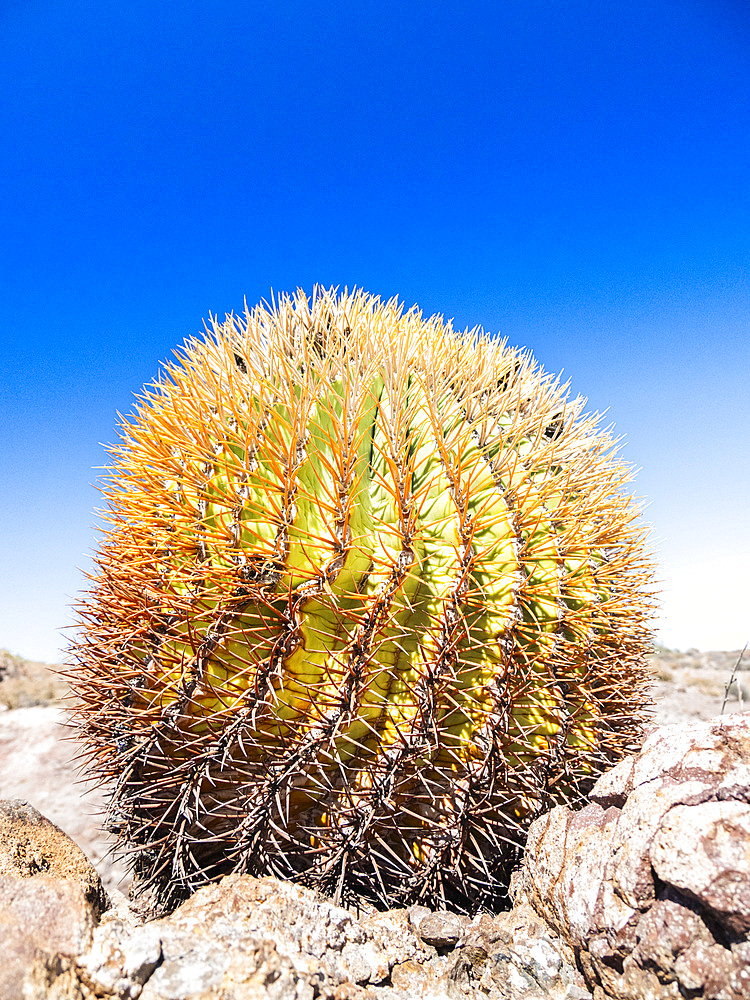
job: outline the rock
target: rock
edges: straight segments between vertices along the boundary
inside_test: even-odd
[[[655,875],[664,883],[672,886],[704,907],[722,926],[726,926],[733,935],[747,935],[750,927],[750,804],[736,801],[716,801],[690,805],[678,805],[669,811],[651,844],[649,855]]]
[[[78,846],[65,833],[23,800],[0,800],[0,995],[0,1000],[53,996],[52,983],[58,982],[57,994],[61,999],[69,993],[60,991],[64,980],[74,987],[73,959],[89,948],[99,914],[108,904],[99,876]]]
[[[96,920],[96,914],[83,884],[76,880],[39,875],[28,878],[16,875],[1,875],[0,883],[0,1000],[49,996],[50,983],[69,971],[73,959],[87,950],[90,945]]]
[[[443,911],[428,914],[419,922],[419,934],[424,942],[437,948],[454,947],[461,937],[466,919],[457,914]]]
[[[517,899],[527,899],[554,931],[569,943],[594,995],[629,1000],[688,996],[710,1000],[738,1000],[750,997],[750,715],[738,715],[658,729],[647,738],[640,753],[625,760],[599,780],[590,794],[590,804],[578,812],[560,806],[531,825]]]
[[[79,847],[58,827],[25,801],[17,799],[0,800],[0,876],[7,875],[28,878],[41,874],[60,879],[71,879],[81,884],[86,898],[98,914],[109,904],[98,874]]]
[[[163,959],[161,939],[158,929],[151,925],[133,926],[132,922],[117,917],[101,923],[94,933],[92,948],[79,959],[79,966],[86,978],[99,993],[129,1000],[139,996],[145,983]]]
[[[434,950],[425,947],[411,928],[406,910],[374,913],[358,920],[353,913],[307,889],[270,878],[257,879],[247,876],[229,876],[216,885],[200,890],[170,916],[153,923],[161,935],[164,963],[149,981],[143,993],[144,1000],[162,998],[165,967],[174,959],[183,968],[205,944],[199,962],[209,978],[203,989],[225,990],[252,966],[247,957],[253,955],[256,968],[253,974],[258,976],[266,965],[276,978],[294,978],[323,994],[344,983],[380,983],[388,980],[393,964],[410,959],[425,962],[435,955]],[[276,959],[267,948],[269,942],[274,946]]]
[[[465,935],[465,950],[477,949],[486,953],[487,958],[481,965],[477,995],[526,1000],[591,1000],[591,995],[576,965],[573,951],[540,917],[521,892],[517,891],[518,898],[512,910],[497,916],[481,915],[474,918]]]
[[[83,798],[72,758],[75,744],[63,736],[65,715],[58,706],[35,706],[0,713],[0,786],[5,794],[31,799],[94,857],[114,904],[96,920],[102,904],[87,861],[65,834],[24,802],[0,805],[0,992],[0,1000],[159,1000],[168,997],[207,1000],[404,1000],[411,997],[427,1000],[593,1000],[669,997],[750,998],[746,969],[750,969],[748,882],[750,759],[748,755],[749,716],[715,720],[709,725],[668,727],[650,735],[642,751],[598,779],[588,806],[577,812],[556,810],[533,826],[526,867],[517,879],[511,912],[470,918],[415,905],[406,910],[355,913],[303,888],[274,880],[236,876],[203,890],[167,918],[146,921],[114,887],[123,870],[104,858],[110,844],[99,829],[105,791],[90,787]],[[708,668],[698,663],[694,693]],[[25,680],[12,663],[7,677]]]
[[[198,891],[170,915],[148,920],[115,891],[110,906],[92,866],[66,835],[25,802],[13,801],[1,805],[0,888],[0,1000],[227,1000],[403,1000],[408,997],[442,1000],[477,997],[483,1000],[580,1000],[591,997],[573,963],[573,951],[554,935],[529,904],[522,900],[511,913],[470,917],[421,907],[357,913],[301,886],[268,878],[234,875]]]
[[[60,940],[54,953],[48,940],[24,953],[13,987],[23,982],[24,996],[63,1000],[228,1000],[402,1000],[420,997],[430,1000],[458,1000],[465,997],[487,1000],[592,1000],[580,975],[571,963],[572,954],[526,903],[496,917],[484,914],[472,919],[445,913],[419,913],[420,925],[434,917],[442,940],[447,940],[449,927],[460,929],[454,946],[442,945],[440,954],[417,934],[407,909],[358,915],[305,888],[267,878],[234,875],[201,890],[169,916],[144,922],[126,902],[105,913],[97,927],[92,920],[75,941]],[[61,883],[79,890],[77,883]],[[14,941],[22,935],[16,927]]]

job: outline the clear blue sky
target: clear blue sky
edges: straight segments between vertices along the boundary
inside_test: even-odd
[[[750,8],[744,0],[601,0],[460,2],[254,2],[6,0],[0,4],[0,277],[4,371],[0,391],[0,645],[29,656],[54,659],[95,540],[96,475],[117,419],[182,338],[199,332],[203,319],[297,286],[353,285],[452,317],[459,328],[478,324],[530,349],[547,370],[564,372],[625,438],[624,456],[641,469],[635,491],[646,498],[664,589],[661,640],[674,647],[737,648],[750,638]]]

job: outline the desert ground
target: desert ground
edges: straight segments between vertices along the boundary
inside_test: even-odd
[[[20,798],[29,802],[71,836],[80,845],[98,869],[107,888],[126,892],[129,880],[123,860],[112,855],[112,841],[101,828],[107,793],[82,776],[75,761],[80,748],[66,723],[68,716],[66,704],[67,684],[52,665],[27,661],[0,649],[0,799]],[[683,652],[656,648],[651,657],[654,702],[653,725],[666,725],[692,720],[705,720],[724,713],[750,711],[750,649],[742,657],[740,651],[702,652],[694,649]]]

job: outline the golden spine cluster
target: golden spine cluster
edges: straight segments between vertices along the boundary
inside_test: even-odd
[[[364,294],[315,289],[216,323],[207,339],[190,341],[124,425],[106,487],[106,530],[89,593],[81,605],[82,630],[73,678],[92,767],[114,786],[109,819],[132,849],[137,873],[169,905],[210,879],[235,870],[297,879],[343,898],[364,898],[386,906],[424,900],[469,910],[500,904],[527,823],[552,804],[574,800],[602,770],[634,748],[645,706],[651,570],[636,507],[624,488],[630,477],[609,437],[530,356],[477,332],[456,333],[443,321]]]

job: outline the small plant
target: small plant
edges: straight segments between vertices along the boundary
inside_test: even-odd
[[[746,694],[744,687],[737,678],[737,673],[740,668],[744,655],[747,649],[748,644],[746,643],[739,655],[735,663],[729,679],[725,686],[724,697],[720,713],[723,716],[733,685],[736,685],[736,696],[739,703],[739,709],[743,712],[743,700]]]
[[[448,323],[364,294],[314,290],[213,324],[207,339],[189,341],[158,383],[145,390],[115,449],[106,487],[105,531],[90,592],[79,608],[83,623],[73,680],[91,767],[114,786],[109,819],[130,851],[137,876],[168,907],[202,884],[232,871],[299,880],[342,899],[366,899],[385,907],[419,901],[471,911],[504,904],[511,869],[531,820],[556,803],[576,801],[600,772],[636,747],[647,700],[651,571],[636,507],[624,488],[630,477],[594,418],[528,355],[478,332],[456,334]]]

